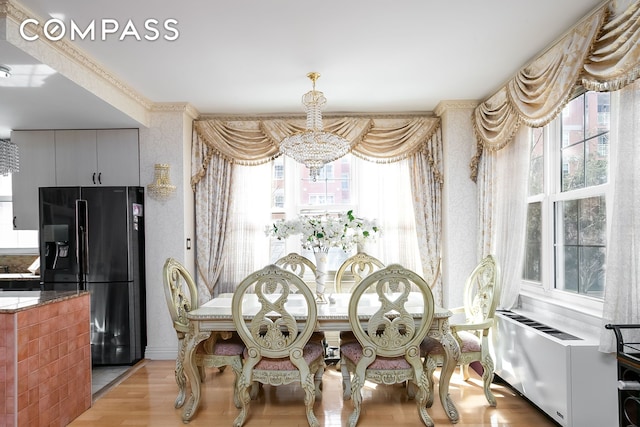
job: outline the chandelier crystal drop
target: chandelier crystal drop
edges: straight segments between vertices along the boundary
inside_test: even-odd
[[[320,73],[312,72],[307,74],[313,83],[312,90],[303,95],[302,100],[306,113],[306,129],[283,139],[280,144],[280,152],[303,164],[309,169],[312,180],[316,181],[320,170],[324,165],[344,156],[351,150],[351,142],[336,134],[324,131],[322,120],[322,109],[327,103],[323,93],[315,89],[316,80],[320,77]]]
[[[7,139],[0,139],[0,175],[5,176],[19,171],[19,154],[17,145],[13,143]]]

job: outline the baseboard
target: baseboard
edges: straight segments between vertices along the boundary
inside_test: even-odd
[[[175,360],[177,357],[177,349],[174,347],[155,347],[147,346],[145,350],[144,358],[151,360]]]

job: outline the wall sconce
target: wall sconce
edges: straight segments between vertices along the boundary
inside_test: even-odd
[[[175,193],[176,186],[171,184],[169,176],[170,167],[169,164],[155,164],[154,171],[154,182],[147,186],[147,193],[153,198],[159,200],[166,200]]]

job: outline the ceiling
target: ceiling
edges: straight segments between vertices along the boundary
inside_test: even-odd
[[[83,0],[21,0],[17,2],[42,23],[56,16],[70,26],[71,20],[84,30],[93,19],[98,25],[112,18],[121,27],[103,41],[98,30],[94,39],[76,40],[75,45],[118,79],[152,102],[189,103],[201,114],[246,115],[302,113],[301,95],[312,88],[306,74],[314,70],[322,74],[316,85],[327,97],[326,113],[400,113],[433,111],[441,100],[482,100],[493,93],[520,69],[603,1],[599,0],[439,0],[370,0],[366,1],[249,0],[133,1],[117,0],[99,3]],[[138,127],[140,123],[55,71],[55,64],[42,64],[3,38],[0,27],[0,65],[9,65],[14,73],[12,79],[0,79],[0,137],[7,137],[11,129]],[[143,25],[151,18],[159,20],[160,37],[156,40],[138,40],[132,35],[119,39],[129,19],[141,37],[153,35]],[[176,34],[162,28],[163,21],[176,19],[177,40],[162,39]]]

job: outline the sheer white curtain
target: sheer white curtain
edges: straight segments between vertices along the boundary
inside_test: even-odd
[[[479,211],[479,252],[482,258],[492,253],[499,263],[502,287],[499,308],[511,309],[517,301],[522,273],[525,241],[527,206],[527,188],[528,180],[530,128],[522,126],[517,133],[514,142],[498,151],[485,152],[479,167],[478,183]]]
[[[410,166],[409,160],[402,160],[391,163],[376,163],[354,158],[354,164],[356,171],[358,215],[364,217],[378,220],[382,228],[382,236],[377,243],[371,244],[367,251],[381,260],[386,264],[397,263],[421,275],[423,274],[419,253],[412,196],[411,195]]]
[[[616,109],[619,113],[617,123],[612,123],[612,131],[617,133],[612,149],[617,151],[612,157],[615,163],[610,166],[611,173],[614,177],[614,185],[613,204],[610,217],[610,232],[607,247],[606,283],[603,316],[603,325],[608,323],[619,324],[640,324],[640,163],[640,80],[619,90],[619,104]],[[615,338],[612,331],[602,328],[599,350],[606,352],[616,352]],[[640,334],[629,331],[626,338],[636,342],[640,341]]]
[[[229,222],[225,244],[226,246],[224,263],[222,267],[218,289],[220,293],[233,292],[238,283],[249,274],[267,265],[269,261],[269,240],[265,234],[265,226],[271,221],[270,205],[271,207],[271,177],[272,169],[271,162],[256,166],[245,166],[235,165],[233,169],[231,189],[230,193]]]

